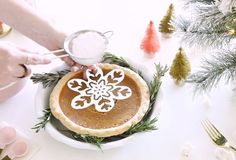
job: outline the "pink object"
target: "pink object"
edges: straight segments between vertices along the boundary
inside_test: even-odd
[[[28,152],[28,144],[24,141],[20,140],[22,141],[17,141],[14,143],[12,145],[9,149],[7,153],[7,156],[12,159],[21,157],[25,156]]]
[[[160,44],[159,39],[156,32],[154,24],[151,20],[146,30],[146,32],[145,36],[142,41],[140,47],[145,53],[149,55],[153,55],[160,50]]]
[[[2,127],[4,128],[0,128],[0,147],[2,150],[5,146],[10,144],[14,142],[16,138],[16,130],[14,128],[10,127]]]
[[[22,79],[19,79],[19,81],[13,82],[6,86],[1,87],[0,85],[0,102],[1,102],[8,99],[9,98],[17,94],[24,86],[26,82],[26,78]]]

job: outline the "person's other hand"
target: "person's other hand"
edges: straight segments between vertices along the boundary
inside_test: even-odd
[[[47,64],[51,62],[49,59],[39,55],[35,54],[32,52],[13,44],[9,42],[0,42],[0,85],[6,85],[10,83],[18,80],[25,77],[29,76],[31,72],[27,65]]]
[[[81,68],[82,70],[82,65],[77,63],[68,56],[69,57],[65,57],[61,58],[71,69],[72,72],[76,72],[80,70]]]
[[[94,72],[96,72],[96,64],[87,66],[82,65],[78,63],[77,63],[68,56],[66,57],[61,58],[61,60],[65,62],[70,68],[71,72],[76,72],[82,70],[83,72],[83,79],[87,80],[85,79],[87,79],[86,74],[86,70],[89,69],[93,71]],[[57,53],[56,53],[55,55],[62,55]],[[67,53],[63,53],[61,54],[65,54]]]
[[[86,74],[86,70],[89,69],[93,71],[95,74],[96,70],[96,64],[88,66],[86,66],[79,64],[75,62],[69,57],[63,57],[62,59],[67,65],[71,67],[71,71],[74,72],[76,72],[82,69],[83,71],[83,79],[87,80]]]

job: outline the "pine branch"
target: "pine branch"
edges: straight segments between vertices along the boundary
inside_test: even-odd
[[[231,24],[235,24],[236,12],[228,13],[229,14],[224,14],[219,10],[218,6],[214,5],[205,5],[198,3],[192,7],[195,7],[192,9],[196,12],[193,20],[194,22],[192,26],[193,30],[199,30],[199,31],[207,29],[211,31],[218,31],[225,30],[227,26]]]
[[[230,41],[236,38],[236,34],[234,34],[230,33],[230,30],[235,29],[235,24],[236,12],[230,13],[226,15],[220,12],[217,6],[215,5],[208,5],[200,3],[195,3],[191,5],[190,10],[193,14],[192,18],[191,19],[187,19],[182,17],[177,18],[175,21],[176,28],[178,29],[184,43],[190,46],[197,45],[197,46],[206,47],[221,48],[224,46],[228,46]]]
[[[222,50],[215,54],[211,59],[203,61],[202,65],[201,70],[191,75],[190,76],[186,81],[186,82],[193,83],[194,87],[195,87],[195,91],[202,92],[208,91],[217,86],[221,80],[224,80],[227,84],[230,81],[234,80],[236,76],[236,48],[232,51],[226,50]]]
[[[183,0],[185,1],[185,5],[188,5],[194,3],[200,2],[201,3],[210,4],[214,3],[214,0]]]
[[[44,115],[43,116],[39,118],[37,118],[41,120],[39,123],[35,124],[36,125],[32,128],[31,129],[35,130],[36,134],[37,133],[42,129],[45,129],[46,124],[49,122],[52,115],[50,108],[45,109],[43,111]]]
[[[52,73],[34,74],[30,78],[33,82],[34,83],[42,83],[44,89],[45,88],[50,87],[56,84],[57,84],[57,83],[63,76],[69,72],[69,70],[65,70],[61,71],[57,71],[56,73]]]
[[[192,22],[187,20],[180,17],[175,21],[175,25],[177,29],[178,27],[178,33],[181,37],[181,41],[187,45],[190,46],[194,46],[210,48],[221,48],[224,46],[228,46],[231,40],[235,39],[236,37],[236,36],[232,34],[228,34],[227,30],[226,29],[220,30],[220,28],[213,30],[208,27],[207,27],[201,26],[201,30],[194,30],[194,28],[193,26],[197,26],[200,27],[200,25],[198,24],[191,24]],[[191,25],[193,25],[191,27],[193,28],[190,28],[190,25]]]

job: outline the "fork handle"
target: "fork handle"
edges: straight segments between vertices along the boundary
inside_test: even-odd
[[[229,148],[236,152],[236,148],[234,148],[234,147],[230,145]]]

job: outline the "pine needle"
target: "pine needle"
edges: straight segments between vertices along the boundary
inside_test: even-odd
[[[236,38],[236,34],[231,33],[230,30],[236,29],[235,26],[236,12],[230,13],[226,15],[222,13],[216,5],[197,2],[198,3],[193,3],[188,5],[190,6],[188,11],[192,13],[192,17],[190,18],[186,18],[180,17],[175,20],[175,24],[179,34],[181,37],[183,42],[189,46],[194,46],[208,48],[221,48],[224,46],[229,46],[230,42]]]
[[[196,92],[205,92],[210,90],[214,87],[217,87],[220,81],[223,80],[227,83],[234,80],[236,76],[236,47],[233,51],[227,50],[223,50],[219,51],[209,59],[204,60],[202,63],[201,70],[191,75],[190,76],[186,81],[186,82],[193,83]]]

